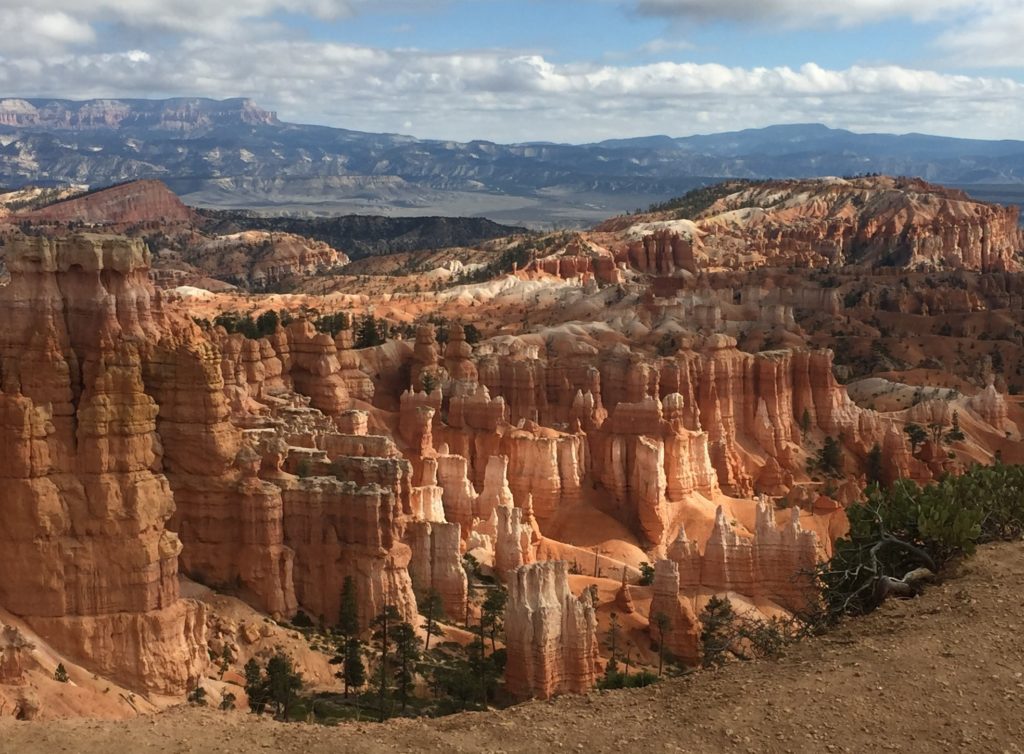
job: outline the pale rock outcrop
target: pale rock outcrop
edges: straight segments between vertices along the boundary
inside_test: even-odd
[[[513,494],[508,482],[508,458],[504,456],[491,456],[487,463],[482,491],[475,501],[474,510],[475,517],[481,520],[489,520],[494,513],[495,509],[501,506],[514,506],[514,500]]]
[[[989,382],[986,388],[967,400],[968,408],[974,412],[987,423],[996,429],[1002,431],[1010,431],[1010,425],[1005,397],[997,391],[993,383]]]
[[[534,559],[532,543],[533,539],[533,528],[526,522],[523,508],[515,508],[510,504],[501,504],[493,510],[495,534],[495,548],[494,567],[500,578],[506,581],[522,565],[532,563]]]
[[[583,693],[594,686],[598,673],[598,653],[597,622],[589,592],[578,598],[570,592],[567,563],[560,561],[548,561],[519,567],[511,580],[505,618],[506,645],[507,649],[506,682],[509,693],[520,698],[532,697],[545,699],[560,693]]]
[[[439,595],[446,615],[454,620],[465,614],[468,591],[467,575],[462,565],[460,550],[461,538],[459,524],[420,521],[408,524],[406,535],[412,553],[409,570],[418,603],[422,605],[431,589]]]
[[[655,563],[654,581],[652,587],[653,596],[650,607],[650,632],[652,639],[659,641],[664,640],[666,652],[677,661],[689,665],[698,664],[700,653],[700,626],[689,600],[680,595],[680,577],[679,566],[671,560],[662,559]],[[658,624],[661,615],[665,623],[663,629]]]

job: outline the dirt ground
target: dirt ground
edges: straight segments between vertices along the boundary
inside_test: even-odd
[[[160,715],[123,722],[72,721],[41,723],[0,722],[0,753],[69,752],[112,754],[116,752],[245,752],[265,750],[317,754],[324,752],[548,752],[806,752],[1024,752],[1024,544],[987,546],[960,569],[960,575],[914,601],[890,604],[872,616],[850,623],[825,637],[794,646],[780,661],[733,664],[718,672],[701,672],[643,689],[608,692],[525,705],[499,712],[464,714],[436,720],[347,725],[339,728],[280,724],[243,714],[179,708]]]

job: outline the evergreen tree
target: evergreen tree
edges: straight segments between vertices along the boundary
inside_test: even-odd
[[[705,667],[720,666],[726,662],[726,653],[730,651],[735,640],[735,627],[736,615],[730,601],[726,598],[722,598],[715,596],[709,600],[700,616],[700,623],[702,627],[700,638],[702,653],[702,662]]]
[[[954,410],[952,417],[952,427],[950,431],[946,436],[946,440],[949,442],[955,442],[965,440],[965,435],[961,429],[959,421],[959,412]]]
[[[386,341],[386,325],[385,321],[377,320],[372,314],[368,313],[362,317],[356,330],[355,344],[355,348],[359,349],[381,345]]]
[[[618,668],[617,651],[618,634],[619,626],[617,613],[613,611],[609,617],[608,646],[610,655],[606,668],[606,675],[610,676],[616,673]]]
[[[436,377],[433,373],[424,371],[421,375],[420,380],[423,391],[427,393],[428,395],[432,393],[437,386],[438,382]]]
[[[472,345],[479,342],[481,338],[481,334],[478,328],[474,324],[470,323],[464,326],[465,339],[468,344]]]
[[[366,683],[366,671],[363,659],[363,643],[356,637],[352,637],[344,644],[343,661],[343,675],[346,698],[350,688],[359,689]]]
[[[258,316],[255,323],[258,334],[265,337],[272,334],[276,331],[280,321],[278,313],[273,310],[269,310]]]
[[[480,568],[479,563],[473,555],[465,553],[462,560],[463,568],[467,577],[467,596],[464,626],[470,631],[470,611],[471,605],[475,602],[474,595],[477,587],[480,574]]]
[[[904,429],[904,431],[907,436],[911,446],[911,451],[912,455],[916,453],[918,449],[928,438],[928,434],[924,428],[917,424],[913,423],[908,423]]]
[[[431,636],[438,630],[437,621],[443,611],[443,605],[439,594],[435,589],[431,588],[427,593],[422,606],[424,616],[426,620],[423,626],[426,632],[426,636],[425,651],[429,652]]]
[[[347,576],[343,583],[337,630],[340,639],[337,643],[335,657],[331,659],[332,664],[340,664],[343,668],[335,675],[343,680],[345,698],[349,696],[350,688],[360,688],[365,682],[365,670],[362,653],[362,643],[359,638],[358,607],[355,585],[351,576]]]
[[[641,575],[638,584],[642,586],[648,586],[652,584],[654,579],[655,571],[654,567],[649,562],[645,561],[639,564],[639,568]]]
[[[882,452],[880,445],[876,442],[867,454],[866,461],[866,477],[868,485],[881,485],[883,477]]]
[[[267,677],[266,682],[267,694],[276,707],[275,716],[279,719],[286,719],[296,692],[301,689],[302,685],[301,677],[294,671],[291,660],[285,655],[277,652],[268,662],[266,668]]]
[[[54,672],[54,680],[55,680],[61,683],[68,683],[70,679],[66,669],[63,663],[59,663],[56,668]]]
[[[492,653],[496,651],[496,636],[503,628],[503,620],[504,612],[507,601],[507,593],[503,588],[499,587],[490,591],[482,604],[481,625],[489,634],[492,648]]]
[[[805,407],[801,416],[800,425],[802,433],[805,437],[809,433],[811,426],[811,416],[808,408]]]
[[[420,658],[420,641],[413,626],[406,622],[400,622],[392,628],[396,666],[395,671],[395,683],[398,695],[402,705],[402,710],[406,709],[408,698],[413,685],[415,667]]]
[[[267,690],[262,669],[255,658],[251,658],[244,667],[245,689],[248,699],[250,708],[253,713],[262,714],[265,709],[267,701]]]
[[[302,687],[302,677],[293,669],[291,660],[288,656],[278,653],[269,659],[266,664],[266,682],[267,694],[275,708],[274,717],[281,719],[287,719],[289,710],[295,697],[295,693]]]
[[[392,631],[396,624],[400,622],[400,616],[395,606],[387,605],[373,621],[374,630],[373,637],[379,656],[379,665],[376,679],[379,702],[379,718],[382,723],[387,718],[387,700],[390,695],[391,657],[393,639]]]
[[[825,438],[822,448],[817,453],[812,461],[808,462],[808,471],[818,470],[830,476],[837,477],[842,475],[844,468],[842,446],[837,439],[830,436]]]

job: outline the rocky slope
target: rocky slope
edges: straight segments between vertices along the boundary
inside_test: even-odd
[[[13,220],[35,224],[64,224],[99,225],[117,229],[146,224],[165,226],[194,222],[195,216],[192,210],[184,205],[179,198],[157,179],[131,182],[77,196],[36,209],[14,213]]]
[[[702,209],[700,204],[610,221],[597,228],[634,237],[660,230],[687,240],[695,255],[709,266],[738,269],[742,266],[803,267],[891,266],[922,270],[953,269],[984,272],[1017,271],[1024,238],[1017,207],[1002,207],[979,202],[959,191],[913,179],[875,177],[816,181],[771,181],[762,183],[725,185],[727,193],[709,194],[710,204]],[[631,250],[630,262],[639,269],[666,272],[682,266],[677,258],[673,268],[661,266],[659,251],[650,249],[641,257]]]
[[[1024,588],[1024,549],[1016,544],[983,547],[964,573],[909,603],[890,603],[874,615],[847,624],[839,632],[791,647],[779,661],[733,664],[718,672],[703,672],[640,689],[561,698],[500,711],[466,714],[440,720],[393,721],[383,726],[363,723],[335,727],[284,725],[244,715],[181,707],[159,717],[104,724],[85,721],[18,723],[0,716],[0,734],[16,751],[43,752],[62,747],[90,754],[122,747],[168,752],[184,745],[200,750],[271,747],[284,752],[330,752],[353,747],[371,754],[401,750],[471,753],[482,751],[536,752],[558,741],[563,748],[599,752],[619,752],[657,739],[656,748],[681,752],[821,752],[857,752],[888,746],[915,753],[968,749],[980,752],[1010,752],[1023,733],[1018,707],[1022,679],[1016,674],[1024,649],[1017,626],[1024,618],[1019,601],[1004,598]]]

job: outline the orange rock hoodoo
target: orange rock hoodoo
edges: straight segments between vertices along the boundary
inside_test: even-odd
[[[612,231],[572,242],[563,256],[538,259],[501,285],[522,285],[524,319],[551,288],[551,320],[522,333],[511,328],[472,347],[457,324],[442,345],[432,325],[419,324],[414,339],[356,351],[350,330],[331,337],[303,316],[258,340],[195,324],[179,301],[151,285],[145,245],[120,237],[16,238],[5,247],[11,283],[0,291],[0,446],[6,500],[0,506],[0,605],[58,651],[130,688],[179,695],[203,672],[207,655],[205,607],[180,597],[179,572],[270,614],[290,618],[299,608],[328,625],[337,621],[344,580],[353,579],[363,628],[388,604],[412,622],[428,593],[437,592],[448,617],[473,616],[463,555],[509,586],[506,632],[508,688],[515,696],[548,696],[592,687],[598,672],[597,618],[619,611],[635,626],[663,613],[667,650],[685,663],[697,661],[701,599],[726,592],[753,611],[798,611],[807,604],[807,574],[844,528],[841,506],[858,494],[877,444],[882,480],[931,478],[1004,449],[1018,434],[1019,409],[994,381],[974,396],[914,400],[913,405],[877,411],[833,376],[833,353],[804,346],[799,320],[842,317],[857,302],[832,290],[707,271],[714,266],[870,261],[882,254],[905,254],[923,265],[955,264],[981,270],[1014,268],[1013,234],[997,211],[968,215],[954,191],[931,199],[853,183],[818,186],[820,201],[797,201],[798,185],[773,205],[758,193],[722,201],[692,222],[654,219],[609,240]],[[1010,307],[1024,302],[1024,290],[1006,272],[945,303],[916,291],[885,293],[893,312],[942,306],[968,315],[985,295]],[[931,440],[916,453],[906,442],[905,425],[951,427],[951,403],[966,438],[960,447]],[[0,683],[16,683],[24,674],[22,644],[0,638]],[[846,482],[831,480],[813,465],[826,437],[836,443]],[[449,299],[490,305],[488,286],[466,286]],[[738,346],[760,327],[785,347],[755,341],[754,354]],[[861,230],[851,194],[878,206]],[[656,563],[651,590],[635,586],[642,561]]]
[[[165,524],[175,508],[171,487],[161,470],[162,452],[155,425],[159,407],[146,390],[143,352],[158,337],[164,322],[159,301],[146,281],[147,256],[142,244],[119,239],[82,236],[54,242],[36,238],[9,245],[7,259],[13,282],[0,293],[0,309],[7,324],[0,336],[2,391],[0,398],[0,446],[3,450],[4,503],[0,510],[0,547],[4,576],[0,583],[0,606],[25,620],[55,648],[88,664],[93,670],[133,686],[162,693],[183,693],[206,665],[204,610],[199,604],[179,598],[177,574],[181,543]]]

